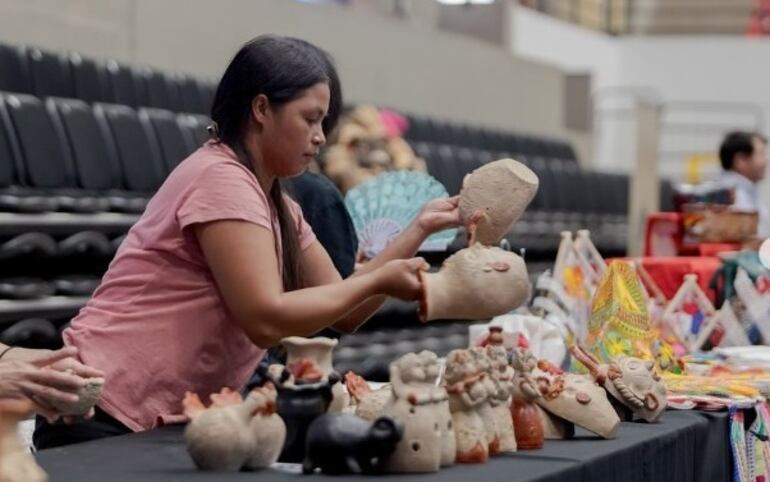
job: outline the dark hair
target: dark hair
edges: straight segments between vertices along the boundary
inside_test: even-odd
[[[264,35],[251,40],[240,49],[229,64],[218,85],[211,110],[211,117],[215,123],[217,139],[232,148],[241,162],[253,171],[253,165],[244,146],[243,138],[250,119],[253,99],[261,94],[265,95],[273,107],[283,105],[301,96],[305,90],[320,82],[328,84],[331,96],[328,112],[322,125],[325,135],[329,134],[336,124],[341,110],[342,100],[340,83],[334,64],[329,54],[308,42],[299,39],[270,35]],[[278,213],[283,251],[283,290],[291,291],[302,287],[299,244],[296,224],[283,198],[283,189],[278,179],[268,193]]]
[[[727,134],[722,142],[719,151],[719,156],[721,164],[724,170],[732,170],[734,166],[735,157],[739,154],[750,156],[754,154],[754,148],[753,139],[759,139],[763,142],[767,142],[763,136],[755,132],[741,131],[734,131]]]

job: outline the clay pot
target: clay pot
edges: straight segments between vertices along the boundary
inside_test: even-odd
[[[324,337],[305,338],[303,337],[287,337],[280,342],[287,349],[287,366],[297,362],[302,359],[308,359],[314,362],[323,375],[322,380],[327,380],[330,374],[334,371],[332,363],[332,354],[334,347],[338,344],[338,340]],[[333,386],[333,399],[328,409],[329,413],[340,412],[349,404],[349,398],[344,388],[340,383]]]
[[[462,218],[466,225],[473,225],[468,229],[475,230],[475,240],[484,245],[496,245],[517,221],[536,194],[540,182],[535,173],[523,164],[512,159],[502,159],[482,166],[466,176],[460,194],[459,206]]]
[[[509,312],[529,300],[531,288],[525,263],[522,258],[511,252],[494,247],[487,247],[475,243],[472,247],[460,250],[444,262],[438,273],[420,272],[422,287],[420,309],[420,316],[423,321],[439,319],[466,319],[471,320],[486,319]]]
[[[85,380],[85,384],[78,392],[78,401],[71,403],[65,403],[59,402],[53,403],[53,407],[59,414],[67,416],[83,416],[87,415],[100,399],[105,381],[103,378],[89,378]]]
[[[511,407],[511,415],[513,422],[517,448],[520,450],[530,450],[543,448],[544,440],[543,423],[538,410],[533,402],[518,398],[514,398]]]
[[[19,438],[17,428],[19,421],[31,413],[33,407],[30,402],[19,400],[6,399],[0,401],[0,482],[46,482],[48,478],[46,473],[38,466],[32,454],[27,451]]]

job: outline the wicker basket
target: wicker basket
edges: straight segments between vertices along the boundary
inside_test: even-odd
[[[708,205],[699,204],[695,205],[685,205],[682,219],[686,242],[704,243],[743,243],[751,240],[756,237],[758,222],[758,213],[750,211],[736,211],[720,205]]]

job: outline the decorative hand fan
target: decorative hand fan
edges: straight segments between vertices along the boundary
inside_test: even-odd
[[[381,174],[360,184],[349,191],[345,197],[345,205],[352,219],[358,238],[360,248],[365,256],[370,259],[380,253],[419,213],[424,204],[434,199],[448,197],[448,193],[442,184],[428,174],[411,171],[393,171]],[[420,251],[443,251],[453,241],[457,233],[457,229],[449,229],[432,235],[421,246]]]

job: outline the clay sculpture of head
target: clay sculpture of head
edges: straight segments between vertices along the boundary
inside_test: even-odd
[[[638,358],[626,356],[615,357],[607,364],[600,364],[596,358],[578,346],[573,345],[570,350],[576,358],[588,368],[592,377],[609,392],[611,396],[641,418],[649,422],[654,422],[660,417],[667,405],[667,394],[665,384],[655,370],[655,361],[645,361]]]
[[[395,449],[403,434],[403,424],[389,417],[380,417],[373,421],[368,421],[351,414],[325,414],[315,419],[308,429],[306,454],[303,463],[303,473],[309,474],[319,467],[324,474],[375,473],[383,471],[386,459]]]
[[[459,206],[462,218],[472,233],[471,237],[476,241],[485,245],[496,245],[517,221],[536,194],[539,185],[539,181],[536,174],[523,164],[512,159],[502,159],[487,164],[475,170],[465,178],[461,192]]]
[[[521,257],[511,252],[495,247],[486,247],[478,243],[459,251],[447,259],[438,273],[420,272],[422,285],[420,309],[421,321],[440,319],[486,319],[509,312],[529,300],[531,288],[525,263]]]

